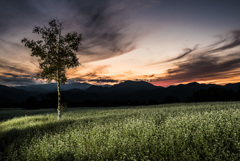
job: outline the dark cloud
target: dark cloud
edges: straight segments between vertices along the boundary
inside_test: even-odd
[[[99,60],[108,58],[123,54],[133,50],[136,48],[136,35],[127,34],[127,29],[128,25],[126,17],[124,16],[128,11],[124,8],[120,8],[113,2],[117,1],[102,0],[102,1],[91,0],[86,3],[81,1],[76,1],[70,2],[78,12],[76,12],[77,15],[81,15],[79,19],[80,20],[76,20],[76,26],[84,27],[85,31],[83,33],[83,39],[84,37],[83,45],[79,54],[82,55],[88,56],[90,61],[95,60]]]
[[[137,36],[129,33],[128,29],[129,23],[127,16],[130,10],[126,4],[129,1],[105,0],[87,0],[89,1],[81,0],[54,0],[50,1],[46,0],[39,1],[33,0],[26,0],[22,1],[16,0],[10,0],[6,1],[0,1],[0,33],[1,37],[0,42],[0,67],[5,73],[5,75],[0,72],[0,74],[8,79],[19,78],[16,76],[26,74],[35,75],[29,67],[24,66],[24,61],[26,61],[26,55],[31,52],[21,44],[20,41],[24,36],[30,39],[39,39],[38,36],[31,33],[34,26],[46,26],[51,19],[56,18],[63,22],[64,28],[64,32],[75,31],[79,32],[83,34],[83,38],[81,50],[78,54],[81,63],[105,59],[120,55],[126,53],[135,49],[137,44]],[[85,80],[92,79],[97,79],[101,74],[94,72],[89,73],[81,78]],[[138,4],[138,7],[142,5],[144,6],[143,0],[139,1],[133,0],[130,5]],[[19,63],[13,63],[2,59],[18,61]],[[81,59],[83,56],[87,59]],[[31,59],[29,55],[29,61]]]
[[[119,82],[119,80],[109,79],[103,79],[99,78],[101,79],[95,79],[87,80],[90,82],[103,83],[115,83]]]
[[[89,1],[81,0],[54,0],[50,1],[46,0],[38,1],[26,0],[22,1],[16,0],[9,0],[7,1],[0,1],[0,36],[9,37],[9,34],[22,36],[27,33],[27,37],[35,39],[36,35],[31,34],[32,28],[35,26],[41,26],[46,25],[51,19],[56,18],[63,22],[64,27],[64,31],[77,31],[83,33],[83,38],[81,50],[78,54],[85,57],[87,62],[109,58],[126,53],[135,49],[137,44],[137,35],[129,34],[128,29],[129,20],[127,19],[130,9],[125,7],[127,5],[121,5],[125,3],[114,0],[87,0]],[[18,38],[19,42],[24,37]],[[136,2],[138,6],[142,3]]]
[[[240,46],[240,32],[234,31],[224,39],[218,42],[208,46],[199,51],[196,51],[187,56],[185,60],[179,60],[176,64],[175,68],[168,69],[166,77],[159,77],[153,81],[163,81],[161,82],[168,81],[181,82],[200,81],[204,81],[208,80],[232,78],[240,74],[240,54],[239,50]]]
[[[97,71],[92,71],[94,72],[90,72],[82,76],[85,77],[89,78],[90,76],[90,78],[95,77],[99,76],[98,75]]]
[[[35,73],[31,73],[29,68],[28,68],[21,64],[19,64],[12,62],[6,60],[0,59],[0,84],[13,86],[18,85],[22,85],[33,84],[37,83],[35,81]]]
[[[195,51],[196,49],[197,51],[198,45],[199,44],[195,45],[191,50],[191,48],[187,48],[183,49],[183,52],[178,56],[177,57],[162,61],[151,63],[148,65],[157,65],[162,63],[166,63],[174,61],[178,61],[183,58],[184,58],[190,54],[191,53]]]
[[[178,56],[175,58],[173,58],[169,60],[168,60],[164,62],[169,62],[178,60],[183,58],[197,49],[198,45],[194,45],[196,46],[192,49],[188,48],[183,49],[183,53]]]
[[[29,68],[26,68],[24,65],[11,62],[6,60],[0,59],[0,68],[4,71],[6,71],[14,73],[29,73]]]
[[[29,85],[36,84],[35,80],[34,78],[36,77],[26,74],[21,74],[5,73],[0,73],[0,84],[5,85],[12,86],[25,85]]]
[[[8,77],[0,76],[0,84],[4,85],[13,86],[27,85],[31,85],[36,84],[35,80],[31,78],[21,77]]]
[[[32,78],[32,76],[27,74],[17,75],[18,74],[8,73],[2,73],[3,76],[7,76],[13,78],[18,78],[22,77],[27,78]]]
[[[36,22],[36,17],[38,20],[43,16],[40,12],[39,9],[32,5],[31,1],[27,0],[22,1],[16,0],[10,0],[6,1],[0,1],[0,34],[3,35],[3,34],[11,32],[13,34],[15,34],[21,32],[21,29],[25,28],[28,24],[29,25],[33,26],[35,24],[31,24],[32,22]]]
[[[95,68],[91,71],[87,73],[81,75],[80,78],[83,79],[88,80],[92,79],[96,79],[102,76],[104,76],[104,74],[108,73],[108,72],[107,68],[110,66],[106,65],[102,65],[104,66],[99,66]]]
[[[99,77],[96,75],[95,75],[92,77],[96,79],[91,79],[91,76],[93,75],[85,75],[80,77],[87,77],[85,76],[89,77],[87,79],[85,78],[73,78],[68,80],[68,83],[83,82],[87,82],[102,83],[116,83],[120,81],[118,80],[112,79],[109,77],[105,76]]]
[[[12,78],[18,78],[20,76],[15,74],[9,73],[2,73],[3,75],[8,76]]]
[[[215,48],[213,49],[208,51],[208,53],[212,53],[219,52],[229,49],[231,49],[240,45],[240,30],[234,30],[236,31],[232,31],[228,37],[212,45],[209,46]],[[220,45],[220,47],[215,47],[219,45]]]
[[[82,82],[86,82],[87,80],[86,79],[78,78],[70,78],[72,79],[68,79],[67,82],[67,83],[72,84],[70,83]]]
[[[144,75],[145,78],[154,78],[155,76],[155,74],[152,74],[148,75]]]
[[[168,79],[177,80],[181,82],[198,80],[217,79],[225,78],[226,74],[234,70],[239,69],[240,65],[240,53],[236,53],[234,54],[228,55],[226,59],[226,56],[202,56],[190,61],[180,62],[177,67],[177,68],[170,69],[169,68],[168,73],[169,75],[164,79]],[[237,73],[240,73],[240,71],[237,71]]]
[[[72,78],[71,77],[70,82],[97,82],[95,83],[102,82],[111,82],[114,80],[110,77],[105,75],[109,72],[108,69],[109,65],[101,65],[103,66],[98,66],[90,71],[86,73],[81,74],[77,74],[77,78]]]

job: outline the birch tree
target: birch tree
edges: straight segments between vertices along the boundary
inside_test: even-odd
[[[31,49],[31,56],[38,58],[40,72],[37,73],[37,78],[46,79],[49,83],[53,81],[57,81],[58,104],[57,110],[58,112],[58,120],[62,119],[61,118],[62,112],[61,95],[60,84],[64,84],[67,82],[66,71],[67,69],[75,67],[80,65],[76,53],[79,49],[80,44],[81,46],[82,35],[75,32],[68,33],[63,36],[62,33],[63,27],[62,22],[54,19],[49,22],[49,26],[40,27],[34,26],[33,33],[41,35],[41,39],[36,41],[34,40],[30,40],[26,38],[22,39],[22,43],[27,47]]]

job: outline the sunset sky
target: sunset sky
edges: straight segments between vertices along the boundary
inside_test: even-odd
[[[67,73],[69,83],[74,82],[85,82],[93,84],[112,84],[127,80],[145,80],[159,86],[167,86],[176,84],[193,82],[222,84],[240,82],[240,0],[40,0],[0,0],[0,84],[11,86],[22,85],[31,85],[41,83],[45,81],[36,79],[37,65],[37,60],[30,56],[31,51],[20,42],[25,37],[29,39],[39,40],[38,36],[32,33],[33,26],[47,26],[49,21],[55,18],[63,22],[64,33],[75,31],[83,34],[82,46],[77,54],[79,61],[82,65],[76,68],[70,69]]]

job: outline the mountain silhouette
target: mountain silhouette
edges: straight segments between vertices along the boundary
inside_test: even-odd
[[[177,98],[181,101],[184,101],[187,97],[192,95],[195,92],[201,89],[207,89],[211,87],[218,87],[223,88],[223,87],[218,85],[212,84],[200,84],[196,82],[191,82],[193,83],[185,84],[180,84],[175,86],[171,86],[167,87],[165,91],[165,95],[172,96]]]
[[[24,102],[28,97],[34,95],[32,96],[37,96],[32,93],[25,91],[26,90],[17,89],[13,87],[9,87],[1,85],[0,86],[0,107],[4,107],[6,105],[12,105],[18,103]]]
[[[158,87],[153,85],[150,83],[142,81],[126,81],[119,84],[114,85],[110,87],[95,86],[93,85],[86,90],[86,92],[91,93],[124,93],[133,93],[142,91],[150,91],[158,88]]]
[[[69,103],[69,106],[107,106],[130,105],[159,104],[158,103],[184,102],[215,101],[223,101],[238,100],[240,91],[239,89],[240,83],[228,84],[224,86],[212,84],[200,84],[196,82],[191,83],[187,84],[181,84],[164,88],[165,87],[155,86],[150,83],[142,81],[127,81],[111,86],[100,86],[92,85],[85,83],[79,83],[67,84],[62,87],[63,100]],[[50,84],[46,84],[30,86],[13,87],[9,87],[0,85],[0,106],[2,107],[7,106],[14,103],[22,103],[28,99],[28,104],[34,100],[32,97],[36,97],[36,101],[44,102],[44,106],[48,106],[50,104],[54,104],[54,107],[56,102],[57,96],[56,84],[52,83]]]
[[[57,84],[55,83],[52,83],[48,84],[35,85],[27,86],[18,86],[14,88],[20,89],[31,92],[46,93],[53,92],[57,91]],[[63,91],[67,91],[73,89],[78,89],[85,90],[91,86],[91,84],[85,83],[73,83],[69,84],[61,85],[61,90]]]
[[[142,81],[125,81],[125,82],[118,84],[115,85],[109,88],[110,90],[111,88],[111,92],[112,92],[131,93],[142,91],[148,91],[153,90],[159,88],[150,83]]]
[[[229,83],[231,84],[226,84],[224,87],[227,89],[234,91],[239,91],[240,87],[239,89],[240,85],[240,83],[234,83],[236,84]]]

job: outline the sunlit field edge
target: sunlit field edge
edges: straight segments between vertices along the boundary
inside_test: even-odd
[[[163,105],[111,108],[91,108],[93,109],[68,108],[63,115],[62,120],[57,121],[56,109],[30,110],[29,111],[18,109],[0,109],[0,150],[0,160],[239,160],[240,156],[240,102],[216,102],[214,103],[168,104]]]

